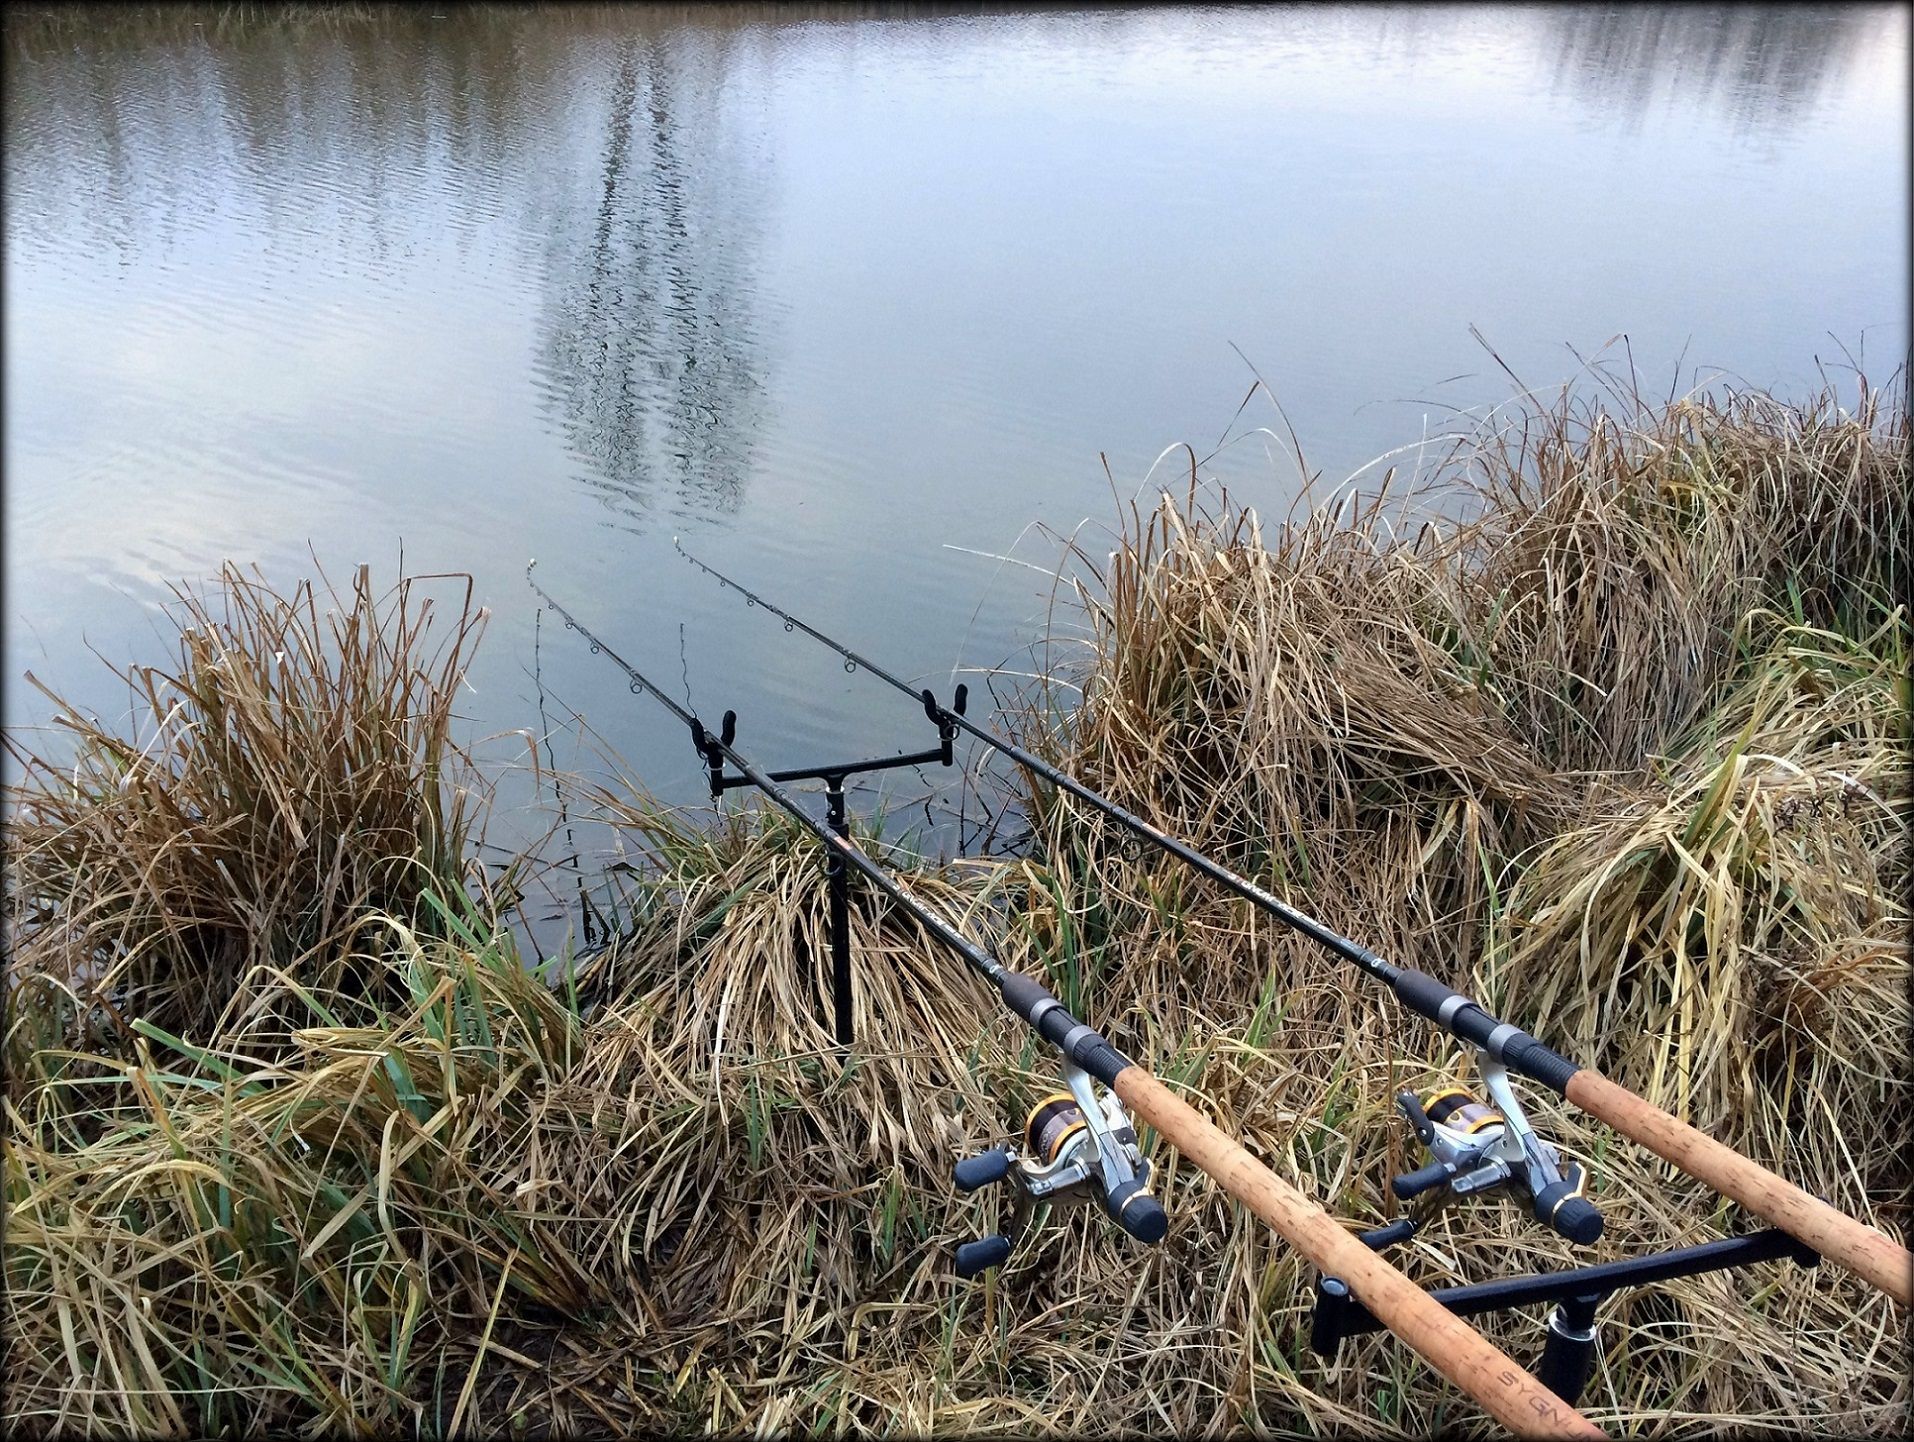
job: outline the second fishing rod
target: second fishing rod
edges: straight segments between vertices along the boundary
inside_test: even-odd
[[[734,766],[740,777],[781,807],[989,984],[1009,1010],[1058,1052],[1071,1096],[1079,1102],[1079,1119],[1065,1130],[1095,1137],[1094,1149],[1080,1149],[1086,1168],[1101,1171],[1103,1207],[1129,1235],[1148,1244],[1162,1240],[1168,1218],[1145,1186],[1147,1178],[1123,1106],[1154,1127],[1162,1138],[1276,1231],[1320,1271],[1340,1277],[1368,1312],[1517,1436],[1599,1438],[1605,1435],[1567,1402],[1343,1227],[1328,1212],[1266,1166],[1071,1012],[1039,982],[1007,966],[970,940],[846,836],[812,816],[791,792],[737,749],[735,714],[727,712],[716,734],[597,636],[531,578],[532,562],[525,570],[528,584],[565,622],[624,672],[634,693],[649,694],[686,726],[703,762]],[[1060,1181],[1067,1137],[1054,1135],[1041,1115],[1031,1116],[1032,1141],[1052,1141],[1056,1155],[1030,1171],[1032,1191]],[[967,1190],[1001,1179],[1012,1159],[1000,1151],[959,1166],[958,1184]],[[1099,1103],[1089,1088],[1093,1080],[1107,1087],[1113,1101]]]
[[[1089,787],[1047,761],[963,715],[940,708],[939,722],[967,733],[1344,959],[1390,990],[1406,1008],[1476,1048],[1478,1055],[1549,1088],[1584,1111],[1881,1290],[1904,1308],[1914,1306],[1914,1255],[1905,1247],[1586,1066],[1576,1064],[1427,973],[1392,964]],[[859,668],[917,699],[925,693],[697,558],[673,538],[680,555],[721,584],[842,656],[848,669]]]

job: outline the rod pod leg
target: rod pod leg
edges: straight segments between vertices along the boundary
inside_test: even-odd
[[[1543,1355],[1536,1374],[1539,1381],[1571,1405],[1577,1404],[1592,1370],[1596,1346],[1595,1312],[1603,1297],[1597,1295],[1586,1295],[1567,1299],[1550,1312]]]
[[[851,995],[851,966],[848,903],[848,866],[838,848],[830,848],[827,860],[832,955],[835,1040],[840,1048],[849,1048],[853,1038]],[[842,778],[834,776],[827,778],[827,824],[839,838],[849,838]]]

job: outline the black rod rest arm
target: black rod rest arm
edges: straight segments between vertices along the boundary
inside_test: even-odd
[[[928,718],[938,727],[939,744],[934,748],[887,757],[865,759],[769,772],[769,779],[780,783],[804,780],[823,780],[835,790],[852,774],[934,764],[948,767],[954,764],[955,724],[945,719],[949,715],[961,716],[966,710],[968,687],[959,683],[953,697],[953,710],[947,713],[927,687],[920,695]],[[749,776],[726,774],[725,752],[736,742],[737,714],[733,709],[725,711],[718,735],[714,736],[695,715],[687,718],[693,744],[707,772],[714,801],[727,790],[756,784]]]

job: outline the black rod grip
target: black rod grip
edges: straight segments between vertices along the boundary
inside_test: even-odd
[[[1389,984],[1402,1004],[1422,1017],[1445,1027],[1452,1035],[1475,1046],[1487,1048],[1509,1068],[1564,1094],[1569,1079],[1580,1069],[1524,1031],[1511,1027],[1503,1031],[1504,1024],[1481,1006],[1431,976],[1411,968],[1401,968]],[[1446,1021],[1442,1018],[1445,1006],[1450,1010]]]
[[[1040,1008],[1047,1002],[1055,1002],[1055,998],[1039,983],[1019,972],[1005,969],[997,979],[1000,993],[1006,1005],[1026,1022],[1034,1022]]]
[[[1094,1030],[1080,1023],[1042,984],[1018,972],[1004,968],[995,979],[1005,1004],[1075,1063],[1106,1086],[1113,1085],[1116,1075],[1132,1064]]]
[[[1011,1159],[1007,1150],[1000,1147],[958,1161],[953,1168],[953,1182],[958,1189],[967,1193],[974,1192],[984,1186],[1001,1181],[1008,1175]]]
[[[1442,1007],[1453,998],[1467,1001],[1452,989],[1432,976],[1412,968],[1403,967],[1391,983],[1392,989],[1403,1004],[1429,1021],[1438,1021]]]

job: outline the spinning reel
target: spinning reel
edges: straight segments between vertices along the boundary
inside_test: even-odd
[[[1492,1105],[1485,1104],[1461,1086],[1445,1086],[1420,1099],[1405,1091],[1396,1102],[1431,1158],[1427,1165],[1392,1179],[1392,1191],[1402,1200],[1434,1194],[1418,1214],[1361,1234],[1360,1240],[1375,1251],[1409,1239],[1452,1199],[1476,1196],[1505,1185],[1524,1195],[1536,1218],[1578,1245],[1590,1245],[1603,1234],[1603,1216],[1586,1195],[1588,1172],[1535,1134],[1510,1086],[1506,1068],[1485,1051],[1477,1051],[1477,1063]],[[1537,1376],[1542,1385],[1573,1406],[1580,1397],[1598,1356],[1597,1311],[1615,1291],[1786,1256],[1809,1268],[1820,1261],[1815,1250],[1776,1229],[1627,1259],[1441,1289],[1429,1294],[1458,1317],[1553,1301]],[[1333,1359],[1345,1339],[1384,1328],[1343,1279],[1325,1274],[1317,1279],[1310,1345],[1318,1355]]]
[[[1152,1167],[1141,1155],[1136,1133],[1118,1097],[1107,1091],[1099,1101],[1090,1075],[1066,1059],[1062,1071],[1068,1091],[1048,1095],[1033,1108],[1024,1126],[1023,1151],[1001,1146],[959,1161],[952,1172],[955,1185],[966,1194],[1006,1179],[1013,1184],[1015,1200],[1010,1219],[1000,1232],[961,1244],[955,1252],[955,1269],[965,1279],[1004,1262],[1035,1204],[1070,1205],[1094,1198],[1130,1237],[1153,1245],[1167,1233],[1167,1213],[1147,1188]]]
[[[1409,1238],[1449,1200],[1479,1195],[1505,1184],[1526,1197],[1537,1219],[1578,1245],[1592,1244],[1603,1232],[1602,1214],[1586,1196],[1588,1173],[1578,1162],[1564,1162],[1559,1150],[1536,1135],[1511,1087],[1506,1068],[1486,1051],[1477,1051],[1477,1065],[1493,1106],[1484,1104],[1458,1084],[1440,1088],[1423,1100],[1406,1091],[1395,1099],[1431,1159],[1423,1168],[1392,1178],[1392,1191],[1403,1201],[1435,1191],[1438,1197],[1413,1219],[1405,1218],[1365,1236],[1376,1248]]]

